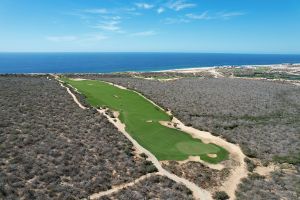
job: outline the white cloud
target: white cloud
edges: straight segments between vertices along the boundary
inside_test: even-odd
[[[80,36],[47,36],[46,39],[53,42],[83,42],[94,41],[92,42],[100,41],[104,40],[108,38],[107,36],[103,35],[100,33],[94,33],[92,34],[87,34]]]
[[[151,9],[155,6],[154,5],[145,3],[137,3],[135,4],[138,8],[147,9]]]
[[[190,21],[189,19],[182,17],[178,17],[180,18],[167,18],[162,21],[166,24],[176,24],[189,23]]]
[[[245,15],[245,13],[241,12],[222,12],[217,14],[219,15],[219,16],[224,19],[228,19],[239,16]]]
[[[201,20],[205,20],[212,19],[212,17],[208,15],[208,12],[206,11],[200,14],[191,14],[193,13],[186,14],[186,18],[187,17],[191,19]]]
[[[184,0],[175,0],[177,1],[173,1],[169,2],[168,7],[173,10],[178,11],[188,8],[191,8],[196,6],[196,4],[192,3],[188,3]]]
[[[210,14],[209,15],[208,11],[206,11],[200,14],[195,14],[191,13],[184,15],[188,18],[192,20],[212,20],[210,19],[218,20],[222,19],[224,20],[228,20],[234,17],[245,15],[245,13],[241,12],[221,12]]]
[[[118,16],[110,16],[105,15],[101,16],[102,18],[108,20],[112,20],[117,21],[122,19],[122,17]]]
[[[118,9],[118,13],[122,13],[128,15],[138,16],[142,14],[141,13],[136,11],[138,10],[134,7],[130,7],[128,8],[122,8]]]
[[[107,31],[119,31],[122,29],[117,25],[121,22],[117,20],[112,20],[110,21],[106,21],[94,26],[93,27],[93,28],[97,28]]]
[[[109,13],[107,9],[103,8],[99,8],[101,9],[87,9],[82,11],[86,13],[97,14],[108,14]]]
[[[75,16],[81,19],[82,20],[87,20],[91,18],[89,15],[80,11],[73,11],[71,12],[65,12],[62,14],[66,15]]]
[[[67,42],[74,41],[78,39],[78,37],[74,36],[47,36],[46,39],[53,42]]]
[[[157,34],[155,31],[151,30],[148,31],[138,32],[130,34],[130,36],[152,36]]]
[[[160,14],[164,12],[166,10],[162,7],[160,7],[157,9],[157,13]]]
[[[102,33],[99,33],[95,34],[87,34],[83,40],[88,41],[100,41],[108,39],[108,37],[104,35],[100,34]]]

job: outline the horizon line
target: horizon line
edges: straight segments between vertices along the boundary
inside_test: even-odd
[[[191,51],[0,51],[0,54],[7,53],[12,53],[10,54],[17,53],[25,53],[23,54],[30,53],[40,54],[53,53],[98,53],[138,53],[142,54],[147,53],[160,53],[165,54],[163,53],[170,54],[174,53],[191,54],[228,54],[253,55],[300,55],[300,53],[284,53],[260,52],[239,52],[241,53],[233,52],[211,52]]]

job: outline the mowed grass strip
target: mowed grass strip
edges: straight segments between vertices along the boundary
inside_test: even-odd
[[[89,80],[76,80],[63,78],[62,80],[74,87],[81,93],[85,95],[90,104],[95,107],[107,107],[120,113],[119,119],[126,125],[126,130],[137,142],[150,151],[156,156],[158,160],[184,160],[191,156],[199,156],[203,160],[212,163],[217,163],[228,158],[228,153],[225,149],[213,144],[204,144],[201,140],[193,138],[188,134],[179,130],[166,127],[160,124],[159,121],[170,121],[170,117],[167,113],[151,103],[151,102],[135,92],[130,90],[125,90],[101,81]],[[217,158],[212,158],[206,155],[209,154],[216,154]]]

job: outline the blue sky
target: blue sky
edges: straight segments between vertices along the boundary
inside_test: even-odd
[[[197,52],[252,53],[300,53],[300,0],[294,0],[161,0],[144,1],[136,0],[128,1],[122,0],[0,0],[0,51],[5,52],[36,52],[69,51],[108,52],[115,51],[120,52],[139,51],[154,52]]]

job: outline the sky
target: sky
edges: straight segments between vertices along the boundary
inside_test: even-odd
[[[168,0],[133,0],[129,1],[125,0],[0,0],[0,52],[198,52],[221,53],[284,53],[300,54],[300,0]]]

